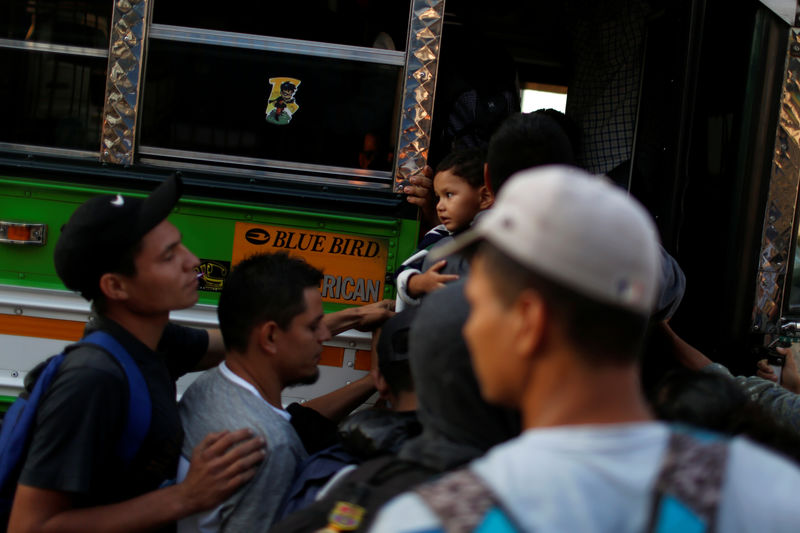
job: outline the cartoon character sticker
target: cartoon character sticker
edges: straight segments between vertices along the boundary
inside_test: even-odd
[[[194,269],[198,274],[199,283],[198,290],[213,292],[221,292],[225,279],[231,268],[230,262],[205,259],[200,259],[201,263]]]
[[[266,110],[266,121],[273,124],[280,125],[288,124],[299,108],[295,96],[297,89],[301,82],[299,79],[284,77],[269,78],[271,89]]]

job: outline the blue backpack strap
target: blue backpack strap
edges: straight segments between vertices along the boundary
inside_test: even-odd
[[[127,420],[123,433],[117,448],[117,454],[127,466],[140,448],[148,432],[150,426],[152,406],[148,388],[143,376],[135,362],[122,345],[108,333],[99,330],[93,332],[82,339],[78,344],[90,344],[100,347],[113,356],[122,368],[127,378],[129,394]]]
[[[36,407],[55,376],[58,369],[65,356],[64,351],[49,360],[36,382],[30,394],[26,396],[20,396],[11,406],[5,414],[0,432],[0,489],[4,492],[15,488],[22,460],[29,444],[36,415]]]
[[[708,431],[680,426],[675,426],[671,432],[668,445],[656,483],[648,530],[652,533],[706,533],[715,531],[717,510],[719,505],[727,461],[728,441],[722,436]]]
[[[492,491],[480,477],[467,467],[451,473],[430,483],[425,484],[413,489],[436,515],[442,526],[442,531],[449,532],[470,533],[517,533],[523,531],[515,522]]]

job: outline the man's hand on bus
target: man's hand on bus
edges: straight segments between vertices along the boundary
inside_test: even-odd
[[[342,310],[326,314],[324,317],[325,324],[334,336],[349,329],[356,329],[360,331],[370,331],[381,325],[389,318],[394,315],[395,300],[386,299],[381,301]]]
[[[777,351],[785,356],[785,361],[784,366],[781,372],[781,379],[779,384],[788,390],[796,394],[800,394],[800,377],[795,356],[790,348],[776,347]],[[765,358],[757,362],[758,369],[757,375],[765,379],[778,383],[777,376]]]
[[[258,465],[262,462],[265,456],[265,439],[255,436],[250,429],[241,429],[236,431],[226,431],[209,434],[193,449],[189,471],[184,481],[177,485],[188,508],[194,513],[214,508],[225,500],[237,489],[254,476]]]
[[[422,173],[409,178],[410,184],[403,189],[407,195],[406,200],[410,203],[419,207],[421,211],[422,224],[421,231],[423,234],[438,224],[438,218],[435,207],[436,203],[433,191],[433,184],[434,170],[429,166],[425,166]]]
[[[372,331],[379,327],[395,314],[395,300],[391,299],[384,299],[384,300],[361,306],[356,308],[358,316],[358,323],[353,327],[360,331]]]
[[[457,280],[460,276],[453,274],[441,274],[440,270],[446,266],[447,261],[443,259],[434,264],[424,273],[412,275],[408,280],[408,292],[409,296],[416,298],[432,292],[438,289],[443,288],[445,283]]]

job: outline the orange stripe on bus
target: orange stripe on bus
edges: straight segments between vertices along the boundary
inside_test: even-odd
[[[342,367],[344,359],[344,348],[328,346],[324,346],[320,358],[319,365]]]
[[[355,355],[355,359],[354,370],[360,370],[369,371],[371,368],[372,359],[371,355],[371,351],[363,350],[357,350]]]
[[[82,337],[84,328],[86,324],[84,322],[15,315],[6,315],[0,314],[0,334],[72,341],[77,341]]]

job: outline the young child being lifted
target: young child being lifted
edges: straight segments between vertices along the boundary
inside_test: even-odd
[[[422,267],[425,257],[431,249],[441,245],[469,227],[478,213],[491,207],[493,203],[493,195],[485,185],[484,174],[485,152],[479,149],[470,149],[452,152],[442,160],[436,169],[433,181],[434,192],[437,198],[436,211],[441,224],[428,232],[420,241],[417,251],[403,263],[397,276],[398,302],[399,306],[418,305],[421,297],[444,286],[445,283],[458,279],[459,275],[442,273],[448,261],[442,260],[422,272]]]

